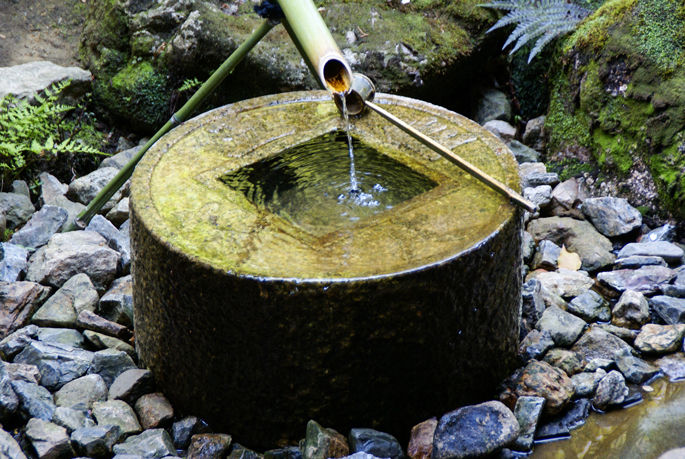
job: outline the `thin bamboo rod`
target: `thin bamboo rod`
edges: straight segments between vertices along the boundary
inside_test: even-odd
[[[371,109],[414,138],[431,149],[476,178],[497,192],[507,197],[514,203],[522,207],[529,212],[536,212],[537,206],[516,192],[460,157],[442,145],[409,125],[372,102],[366,101],[365,104]]]
[[[173,114],[171,118],[118,173],[88,205],[77,217],[76,221],[69,224],[62,232],[72,231],[84,228],[90,221],[131,176],[137,164],[152,145],[161,137],[174,127],[187,120],[195,110],[233,70],[256,44],[278,23],[266,19],[241,46],[232,53],[229,57],[209,78],[180,110]]]

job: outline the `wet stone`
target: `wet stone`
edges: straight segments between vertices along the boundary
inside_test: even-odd
[[[564,411],[550,419],[543,424],[539,426],[535,436],[535,440],[541,440],[559,438],[567,438],[571,430],[575,429],[583,424],[589,415],[590,407],[590,400],[583,398],[570,403]]]
[[[431,418],[414,426],[411,430],[407,453],[411,459],[431,459],[432,455],[434,435],[438,422],[436,418]]]
[[[685,354],[680,352],[675,354],[662,357],[654,362],[657,367],[668,377],[670,381],[680,381],[685,379]]]
[[[47,421],[51,421],[56,408],[52,394],[46,388],[36,384],[19,381],[13,381],[11,384],[13,389],[19,400],[19,409],[25,418],[35,418]]]
[[[641,238],[640,243],[647,243],[660,241],[673,242],[676,236],[676,226],[674,225],[666,224],[663,226],[655,229],[646,234]]]
[[[583,332],[587,326],[587,323],[581,319],[557,307],[553,306],[546,309],[539,321],[535,325],[536,329],[549,332],[556,345],[564,347],[571,346]]]
[[[27,325],[31,317],[49,296],[51,291],[49,287],[43,286],[37,283],[20,281],[19,282],[9,283],[0,282],[0,304],[4,305],[0,312],[0,337],[4,338],[19,329]]]
[[[463,407],[442,416],[436,428],[433,447],[433,459],[453,459],[475,457],[489,454],[513,442],[518,436],[520,428],[514,414],[502,403],[495,401],[491,401],[476,405]]]
[[[619,370],[624,376],[626,380],[634,384],[641,384],[655,376],[659,372],[658,368],[633,355],[629,350],[625,349],[615,353],[615,360]]]
[[[604,359],[613,360],[614,354],[618,351],[625,348],[632,349],[626,342],[596,326],[591,326],[589,330],[575,343],[571,350],[578,353],[580,357],[589,362],[593,359]]]
[[[594,358],[589,361],[584,370],[586,372],[594,372],[600,369],[607,371],[611,371],[612,369],[616,369],[616,365],[614,360],[612,359]]]
[[[144,432],[139,435],[131,436],[123,444],[114,445],[113,450],[116,455],[134,455],[141,456],[145,459],[159,459],[168,456],[175,456],[176,451],[173,446],[171,439],[166,431],[162,429],[152,429]]]
[[[367,428],[353,428],[348,435],[348,442],[351,453],[364,452],[379,458],[402,459],[405,457],[401,446],[395,437],[390,434]]]
[[[74,431],[71,435],[72,444],[77,454],[92,458],[110,457],[113,446],[118,442],[121,437],[121,432],[119,427],[114,425],[99,425],[97,426],[81,428]]]
[[[685,299],[674,298],[667,296],[655,296],[650,299],[650,303],[653,309],[663,321],[670,325],[676,324],[685,323]]]
[[[568,311],[578,316],[587,322],[591,322],[600,321],[605,322],[611,320],[611,312],[607,303],[602,296],[591,290],[588,291],[578,296],[569,302],[568,307]]]
[[[541,397],[529,397],[526,396],[518,398],[513,413],[517,420],[520,427],[519,435],[511,446],[512,450],[523,452],[531,451],[536,429],[545,404],[545,399]]]
[[[682,349],[682,342],[685,335],[685,324],[669,325],[645,324],[634,342],[636,349],[644,353],[661,355],[677,351]]]
[[[173,408],[169,401],[160,393],[153,393],[141,396],[135,404],[135,409],[143,429],[148,429],[152,428],[165,427],[170,423],[173,418],[174,413]]]
[[[74,453],[72,449],[69,436],[64,428],[50,422],[33,418],[29,420],[26,429],[26,434],[37,453],[39,459],[56,459],[73,457]]]
[[[119,400],[114,400],[105,402],[94,402],[92,411],[98,425],[115,425],[119,426],[124,436],[140,433],[142,429],[132,408],[124,402]]]
[[[64,385],[60,390],[55,393],[55,402],[57,406],[71,408],[75,410],[84,411],[92,409],[94,403],[105,401],[107,397],[107,388],[105,383],[100,375],[94,374],[76,379]]]
[[[642,216],[639,211],[630,205],[626,199],[609,197],[588,198],[583,203],[582,210],[584,215],[588,218],[599,232],[608,237],[612,237],[624,235],[641,226],[642,222]]]
[[[593,372],[584,372],[576,374],[571,377],[571,381],[575,391],[574,398],[588,398],[593,396],[597,388],[600,381],[608,372],[600,368]]]
[[[532,330],[521,342],[518,353],[524,362],[527,362],[533,359],[541,360],[545,353],[555,345],[554,341],[548,331]]]
[[[54,344],[74,348],[78,348],[83,349],[85,346],[85,341],[82,334],[75,330],[67,328],[40,328],[38,333],[37,340],[47,344]]]
[[[24,327],[5,337],[0,343],[0,355],[6,360],[10,360],[14,358],[14,356],[21,352],[30,342],[37,338],[39,330],[39,327],[33,325],[29,325]]]
[[[186,459],[222,459],[228,452],[232,439],[230,435],[224,434],[215,434],[210,433],[206,434],[200,434],[194,435],[191,439],[190,445],[187,452]]]
[[[109,391],[108,400],[122,400],[133,405],[140,396],[153,392],[154,387],[154,377],[151,371],[143,369],[130,369],[119,375],[112,384]]]
[[[623,375],[619,371],[613,370],[606,375],[600,382],[596,391],[595,397],[592,399],[592,403],[595,408],[602,411],[613,405],[621,405],[624,401],[629,392],[628,388],[625,384],[625,380]]]
[[[19,246],[12,243],[4,243],[0,243],[0,281],[11,283],[23,280],[27,272],[28,266],[27,258],[29,254],[27,250]]]
[[[56,344],[48,344],[34,341],[28,344],[21,353],[15,357],[15,363],[20,363],[36,365],[41,373],[41,384],[50,390],[57,390],[70,381],[83,376],[90,367],[93,357],[93,353],[88,351]]]
[[[89,374],[99,374],[102,378],[107,386],[111,386],[115,379],[124,372],[128,370],[137,368],[131,357],[127,353],[113,349],[106,349],[94,353],[90,369],[88,371]]]
[[[675,273],[671,269],[659,266],[647,266],[634,270],[618,270],[606,272],[602,272],[597,275],[597,280],[620,292],[628,290],[634,290],[649,295],[659,292],[662,284],[667,284],[675,277]]]
[[[561,248],[552,242],[550,241],[542,240],[539,245],[531,266],[532,269],[544,269],[549,271],[553,271],[557,269],[557,260],[561,252]]]
[[[527,319],[534,323],[538,321],[545,309],[545,304],[541,292],[541,284],[539,280],[535,279],[532,279],[523,284],[522,289],[522,314],[523,318]]]
[[[565,349],[551,349],[546,355],[543,360],[545,362],[564,371],[569,376],[573,375],[583,370],[585,363],[582,359],[580,359],[576,353]]]
[[[19,230],[13,234],[9,242],[28,248],[36,249],[48,243],[50,237],[59,231],[68,219],[68,213],[65,209],[54,206],[47,205],[42,207],[40,211],[34,213],[30,220]]]
[[[615,262],[615,269],[638,269],[644,266],[658,266],[667,267],[667,263],[662,257],[654,256],[631,256],[625,258],[617,259]]]
[[[52,422],[65,428],[69,434],[78,429],[95,426],[95,422],[87,416],[85,412],[58,406],[53,415]]]
[[[683,260],[684,250],[671,242],[659,241],[655,242],[645,243],[628,243],[619,253],[617,258],[623,258],[631,256],[655,256],[663,258],[667,263],[674,264],[680,264]]]
[[[173,424],[170,431],[173,443],[176,448],[182,450],[186,449],[189,445],[192,436],[204,432],[206,425],[198,418],[193,416],[189,416],[178,421]]]
[[[573,387],[569,378],[564,371],[546,363],[533,360],[524,368],[518,370],[504,382],[503,389],[499,397],[501,401],[513,407],[520,396],[528,396],[542,397],[546,399],[545,414],[556,414],[566,405],[573,395]]]
[[[643,325],[649,321],[649,305],[647,300],[642,293],[632,290],[626,290],[619,299],[612,312],[612,324],[621,327],[633,329],[639,329]]]

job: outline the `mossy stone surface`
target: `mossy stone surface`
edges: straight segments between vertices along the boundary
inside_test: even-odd
[[[572,158],[597,162],[602,169],[616,175],[625,185],[621,190],[634,206],[649,206],[652,212],[666,216],[685,217],[685,6],[676,0],[609,0],[591,16],[559,47],[561,55],[552,80],[553,91],[545,127],[550,136],[548,151],[553,160]],[[659,192],[657,201],[643,191],[651,185]]]
[[[405,441],[411,427],[436,413],[490,398],[496,385],[512,370],[517,343],[520,294],[520,212],[504,199],[372,113],[353,120],[353,134],[384,153],[439,182],[437,187],[381,214],[364,219],[348,229],[316,237],[258,207],[218,180],[224,173],[286,150],[292,145],[340,128],[343,122],[327,92],[304,92],[258,98],[219,108],[186,123],[162,138],[138,165],[132,181],[131,202],[136,344],[142,360],[155,374],[161,388],[179,410],[199,415],[215,429],[230,432],[239,443],[261,449],[272,449],[280,439],[299,440],[310,418],[342,432],[361,425],[390,433]],[[379,93],[377,102],[516,190],[519,185],[518,169],[512,155],[492,134],[459,115],[419,101]],[[474,141],[456,146],[469,137]]]

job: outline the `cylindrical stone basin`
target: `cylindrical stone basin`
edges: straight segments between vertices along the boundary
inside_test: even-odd
[[[230,433],[237,442],[263,451],[301,439],[310,418],[344,433],[355,427],[373,427],[406,440],[412,426],[432,416],[493,397],[495,388],[513,367],[517,341],[521,281],[520,266],[521,212],[504,198],[371,112],[350,121],[353,137],[427,186],[416,195],[376,213],[330,228],[294,218],[255,200],[225,177],[269,167],[270,161],[292,147],[344,129],[344,121],[326,92],[298,92],[257,98],[215,109],[181,125],[158,141],[136,168],[131,187],[131,206],[136,344],[141,359],[154,373],[160,387],[180,413],[197,415],[210,423],[214,430]],[[520,188],[517,164],[508,149],[489,132],[460,115],[418,100],[378,94],[375,102],[515,190]]]

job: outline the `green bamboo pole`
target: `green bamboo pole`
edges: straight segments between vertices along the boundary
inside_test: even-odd
[[[69,224],[62,232],[72,231],[84,228],[90,221],[109,200],[124,184],[131,176],[137,164],[142,158],[148,149],[161,137],[174,127],[187,120],[194,111],[216,88],[233,70],[247,54],[277,23],[267,19],[263,21],[259,28],[237,49],[229,57],[210,77],[181,109],[175,113],[171,118],[119,172],[88,205],[77,217],[76,221]]]

